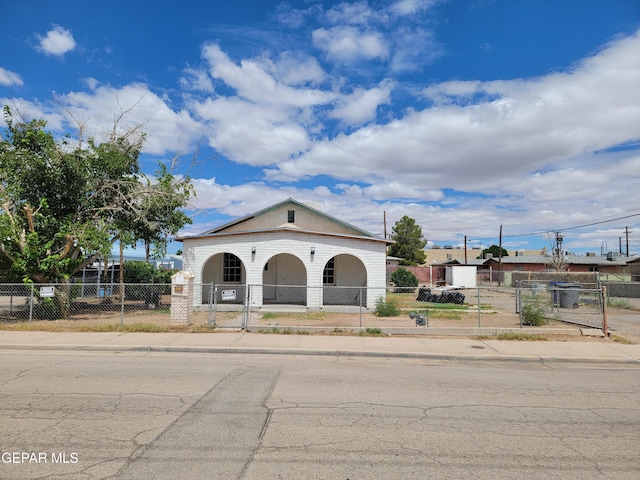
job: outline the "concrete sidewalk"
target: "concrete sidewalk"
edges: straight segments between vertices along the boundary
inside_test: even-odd
[[[381,337],[265,334],[240,331],[208,333],[76,333],[0,331],[0,351],[24,350],[95,351],[131,352],[185,352],[220,353],[283,354],[341,356],[368,356],[446,360],[517,361],[522,362],[572,362],[626,364],[640,366],[640,345],[620,344],[606,339],[582,342],[562,341],[508,341],[465,338],[402,337],[394,336]]]

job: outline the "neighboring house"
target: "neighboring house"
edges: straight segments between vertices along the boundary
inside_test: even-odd
[[[535,272],[542,272],[553,271],[551,257],[542,255],[519,255],[521,256],[494,257],[486,259],[471,259],[465,264],[477,266],[479,271],[488,270],[508,272],[516,271]],[[613,254],[605,256],[586,256],[568,255],[563,258],[567,272],[597,272],[603,274],[625,274],[629,258]],[[439,265],[465,265],[464,261],[456,260],[450,260]]]
[[[610,254],[606,256],[586,256],[568,255],[564,257],[564,263],[568,272],[597,272],[601,274],[622,274],[626,271],[627,257]],[[530,256],[502,257],[501,261],[497,258],[491,258],[484,262],[484,269],[489,268],[496,271],[501,264],[501,271],[518,271],[541,272],[553,270],[551,265],[552,261],[551,257],[539,255],[541,256]]]
[[[631,276],[631,281],[635,281],[640,282],[640,257],[638,257],[631,260],[629,260],[627,264],[628,264]]]
[[[386,247],[393,242],[383,239],[293,199],[289,199],[196,236],[177,239],[183,243],[183,269],[195,275],[194,305],[209,303],[208,285],[214,285],[219,289],[233,289],[237,295],[231,302],[242,303],[247,295],[252,308],[270,304],[295,304],[313,308],[321,308],[327,305],[360,305],[374,309],[377,298],[386,294]]]

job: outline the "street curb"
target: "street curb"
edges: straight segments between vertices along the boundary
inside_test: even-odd
[[[129,346],[28,345],[0,345],[0,350],[18,351],[22,350],[35,351],[48,351],[120,353],[184,353],[237,354],[305,356],[383,358],[419,359],[437,361],[491,363],[545,364],[550,363],[572,364],[611,365],[619,366],[624,365],[640,366],[640,360],[632,358],[622,358],[564,357],[529,355],[481,356],[477,355],[412,352],[389,352],[354,350],[291,349],[273,348],[194,347],[156,346],[147,345]]]

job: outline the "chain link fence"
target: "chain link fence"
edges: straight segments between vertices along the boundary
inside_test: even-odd
[[[543,320],[555,320],[561,323],[593,328],[604,329],[605,312],[604,291],[598,284],[583,284],[579,283],[550,281],[545,283],[534,281],[520,281],[518,290],[518,310],[524,325],[534,325]]]
[[[632,341],[640,342],[640,282],[635,282],[626,280],[612,279],[611,276],[603,277],[602,285],[606,288],[606,300],[608,323],[608,331],[615,334],[622,334]]]
[[[171,301],[171,284],[127,284],[122,286],[117,284],[71,283],[69,284],[0,284],[0,322],[6,323],[46,321],[74,321],[75,325],[105,323],[128,320],[141,321],[151,313],[160,314],[169,312]]]
[[[6,324],[45,322],[53,321],[62,328],[99,331],[109,326],[143,324],[165,328],[185,325],[192,329],[229,328],[274,331],[326,331],[376,329],[393,329],[398,332],[416,333],[416,328],[478,329],[489,328],[504,329],[556,327],[569,324],[604,329],[605,308],[602,289],[591,286],[571,284],[546,284],[538,282],[523,282],[517,287],[486,287],[467,289],[427,288],[407,288],[371,289],[360,287],[277,285],[234,285],[196,284],[189,287],[189,295],[180,287],[167,284],[91,284],[45,285],[0,284],[0,323]]]

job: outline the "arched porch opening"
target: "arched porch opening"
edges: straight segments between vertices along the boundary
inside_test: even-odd
[[[203,268],[202,277],[202,303],[209,304],[213,297],[212,287],[217,290],[217,295],[216,302],[226,304],[243,304],[246,292],[246,269],[244,264],[237,255],[227,252],[214,255],[208,259]]]
[[[323,305],[367,305],[367,274],[366,267],[360,259],[352,255],[346,254],[341,254],[333,257],[325,264],[323,271]]]
[[[307,271],[303,262],[297,257],[291,254],[285,253],[281,253],[270,258],[265,264],[263,271],[263,305],[274,304],[307,305]]]

